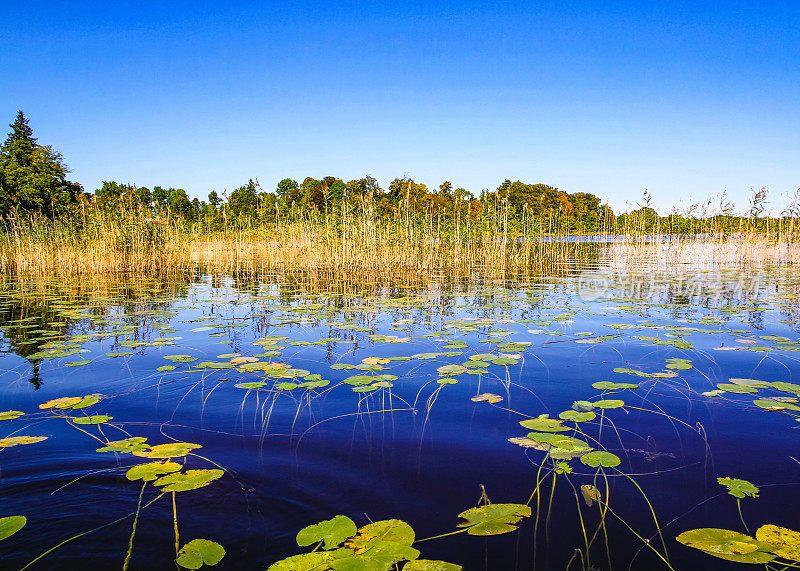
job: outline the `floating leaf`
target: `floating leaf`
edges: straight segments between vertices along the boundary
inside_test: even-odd
[[[27,445],[40,442],[49,438],[45,436],[10,436],[12,437],[0,438],[0,448],[5,448],[12,447],[18,445]]]
[[[583,498],[585,502],[588,507],[592,507],[595,501],[600,502],[602,498],[600,491],[593,485],[589,484],[585,484],[580,487],[581,493]]]
[[[610,409],[619,408],[625,405],[624,401],[616,399],[609,399],[605,400],[596,401],[593,403],[596,408],[606,409]]]
[[[756,532],[756,540],[771,544],[775,549],[774,551],[777,556],[794,561],[800,561],[800,532],[777,526],[771,524],[767,524],[760,527]]]
[[[65,366],[83,366],[91,363],[93,361],[89,360],[83,360],[81,361],[75,361],[67,363],[65,363]]]
[[[353,521],[348,517],[342,515],[338,515],[333,518],[306,527],[299,531],[296,539],[299,546],[308,546],[324,540],[324,549],[329,550],[339,546],[346,539],[357,533],[357,527]]]
[[[569,427],[563,426],[562,421],[545,417],[536,418],[525,420],[520,422],[520,425],[531,430],[546,432],[562,432],[570,430]]]
[[[573,410],[568,410],[560,413],[559,416],[562,420],[566,420],[576,422],[585,422],[594,420],[596,418],[596,414],[590,411],[582,412],[577,411]]]
[[[458,380],[454,378],[438,378],[436,382],[443,385],[444,384],[457,384]]]
[[[154,481],[160,476],[178,471],[183,467],[180,464],[168,461],[162,462],[154,462],[138,465],[131,468],[126,472],[126,479],[133,481],[137,480],[150,481]]]
[[[25,516],[9,516],[0,518],[0,540],[3,540],[13,535],[23,528],[26,524],[27,520]]]
[[[738,498],[753,497],[758,497],[759,489],[750,482],[746,480],[726,477],[717,478],[718,483],[728,488],[728,493],[733,496]]]
[[[519,363],[519,361],[515,359],[499,357],[498,358],[492,359],[491,363],[496,365],[507,366],[515,365]]]
[[[206,539],[194,539],[183,546],[178,553],[176,563],[182,567],[194,570],[199,569],[204,565],[213,566],[220,562],[225,556],[225,550],[220,544]]]
[[[580,461],[584,464],[593,467],[606,467],[608,468],[618,466],[621,462],[619,457],[611,453],[604,451],[593,451],[580,456]]]
[[[92,415],[94,416],[75,417],[71,417],[71,421],[76,424],[83,425],[91,425],[102,424],[107,422],[113,419],[113,416],[103,415]]]
[[[468,521],[458,524],[459,528],[467,527],[469,535],[485,536],[506,533],[517,529],[517,524],[522,518],[531,516],[531,507],[521,504],[490,504],[469,509],[459,514],[459,517]]]
[[[787,410],[800,411],[800,407],[790,402],[780,401],[776,399],[757,399],[753,401],[755,405],[770,411],[776,411]]]
[[[738,378],[730,378],[728,382],[740,386],[758,388],[762,388],[769,387],[771,383],[764,381],[752,379]]]
[[[56,408],[57,409],[66,409],[70,408],[76,404],[80,403],[83,399],[83,397],[61,397],[46,402],[39,405],[40,409]]]
[[[342,549],[342,550],[308,553],[292,556],[271,565],[267,571],[322,571],[331,569],[330,564],[339,558],[352,556],[352,551]]]
[[[157,486],[165,486],[161,489],[166,492],[179,492],[193,490],[207,485],[218,479],[224,474],[223,470],[217,469],[202,469],[198,470],[188,470],[184,473],[175,473],[169,474],[160,478],[153,483]]]
[[[346,542],[346,547],[355,550],[356,555],[364,554],[377,551],[382,552],[387,556],[397,561],[404,559],[417,559],[419,552],[410,547],[416,537],[412,528],[406,523],[397,519],[390,519],[375,522],[359,528],[356,536]]]
[[[449,376],[458,375],[463,373],[467,371],[467,368],[461,365],[452,364],[450,365],[445,365],[437,368],[438,373],[442,376]]]
[[[482,393],[475,396],[471,397],[472,402],[484,402],[495,403],[500,402],[504,399],[499,395],[491,393]]]
[[[435,560],[426,560],[418,559],[413,561],[409,561],[403,568],[403,571],[462,571],[463,567],[462,566],[446,562]]]
[[[156,370],[160,372],[165,372],[172,371],[177,369],[177,367],[173,365],[165,365],[157,368]]]
[[[109,441],[105,447],[99,448],[95,451],[100,452],[117,452],[128,453],[136,451],[147,450],[150,445],[144,444],[148,438],[144,437],[132,437],[126,439],[114,441]]]
[[[133,454],[140,457],[161,459],[181,457],[186,456],[193,449],[201,448],[202,446],[197,444],[181,442],[174,442],[172,443],[163,444],[152,446],[148,451],[134,451]]]
[[[241,388],[250,390],[255,389],[261,388],[266,386],[266,382],[247,382],[243,383],[236,383],[234,386],[237,388]]]
[[[757,564],[767,563],[775,558],[774,547],[769,544],[740,533],[728,530],[712,528],[702,528],[681,533],[676,539],[683,544],[700,550],[710,555],[731,561],[742,563]]]
[[[3,412],[0,412],[0,421],[13,420],[20,417],[24,415],[25,413],[21,411],[7,411]]]
[[[600,381],[592,384],[593,388],[601,390],[610,390],[631,389],[635,389],[639,388],[639,384],[627,383],[619,383],[608,381]]]

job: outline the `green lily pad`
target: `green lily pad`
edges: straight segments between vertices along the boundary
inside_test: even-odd
[[[168,461],[162,462],[154,462],[138,465],[131,468],[126,472],[126,479],[133,481],[137,480],[152,481],[163,475],[179,471],[182,467],[180,464]]]
[[[26,524],[27,520],[25,516],[9,516],[0,518],[0,540],[3,540],[13,535],[23,528]]]
[[[184,473],[172,473],[162,477],[155,481],[154,485],[159,486],[163,486],[162,491],[169,492],[179,492],[192,490],[203,487],[218,479],[224,474],[223,470],[217,469],[202,469],[198,470],[188,470]]]
[[[4,412],[0,412],[0,421],[13,420],[20,417],[24,415],[25,413],[21,411],[6,411]]]
[[[559,416],[560,419],[565,420],[576,422],[585,422],[594,420],[596,418],[596,414],[590,411],[582,412],[577,411],[573,410],[567,410],[560,413]]]
[[[773,545],[755,539],[747,535],[728,530],[712,528],[702,528],[681,533],[676,539],[683,544],[700,550],[710,555],[727,560],[741,563],[758,564],[763,564],[773,560],[776,556]]]
[[[457,384],[458,380],[454,378],[444,377],[446,378],[438,378],[436,382],[443,385],[446,384]]]
[[[756,532],[756,540],[772,545],[775,549],[774,552],[779,557],[794,561],[800,561],[800,532],[777,526],[771,524],[767,524],[760,527]]]
[[[461,528],[468,527],[468,535],[484,536],[501,534],[513,531],[518,528],[516,524],[524,518],[531,516],[531,507],[521,504],[490,504],[469,509],[459,514],[458,517],[468,520],[457,525]]]
[[[89,360],[84,360],[80,361],[75,361],[67,363],[65,363],[65,366],[72,366],[70,367],[77,366],[82,366],[90,364],[93,361]]]
[[[354,522],[348,517],[342,515],[338,515],[331,519],[320,522],[306,527],[299,531],[296,538],[298,545],[304,547],[324,541],[324,549],[329,550],[339,546],[348,538],[355,535],[358,530]]]
[[[109,441],[105,447],[99,448],[95,451],[100,452],[115,452],[130,453],[136,451],[146,450],[150,448],[149,445],[145,444],[147,437],[132,437],[126,439],[114,441]]]
[[[76,424],[83,425],[91,425],[102,424],[107,422],[113,419],[113,416],[103,415],[92,415],[94,416],[75,417],[71,417],[71,421]]]
[[[462,571],[463,567],[462,566],[442,561],[434,560],[426,560],[418,559],[413,561],[409,561],[403,568],[403,571]]]
[[[767,410],[775,411],[786,410],[800,411],[800,406],[797,405],[790,402],[780,401],[776,399],[757,399],[752,402],[756,405]]]
[[[561,420],[553,419],[545,417],[541,417],[537,418],[521,421],[519,424],[525,428],[536,431],[547,432],[564,432],[570,430],[570,428],[563,425]]]
[[[197,444],[181,442],[174,442],[172,443],[163,444],[152,446],[149,450],[143,451],[134,451],[133,454],[140,457],[160,459],[183,457],[190,453],[194,449],[203,447]]]
[[[520,362],[516,359],[499,357],[491,360],[492,364],[503,366],[509,366],[518,364]]]
[[[604,451],[592,451],[580,457],[580,461],[584,464],[596,468],[601,466],[604,467],[613,467],[618,466],[621,462],[619,457],[611,453]]]
[[[737,378],[730,378],[728,382],[736,385],[741,386],[757,388],[765,388],[770,386],[769,382],[758,380],[753,379]]]
[[[157,368],[156,370],[160,372],[165,372],[172,371],[177,369],[177,367],[173,365],[165,365]]]
[[[12,447],[18,445],[27,445],[40,442],[49,438],[45,436],[10,436],[12,437],[0,438],[0,448],[5,448]]]
[[[241,388],[251,390],[265,387],[267,383],[263,382],[246,382],[244,383],[236,383],[234,386],[237,388]]]
[[[352,551],[343,549],[342,550],[308,553],[292,556],[272,564],[267,571],[323,571],[331,569],[330,564],[339,558],[352,556]]]
[[[625,405],[624,401],[616,399],[609,399],[605,400],[596,401],[593,403],[596,408],[606,409],[610,409],[619,408]]]
[[[461,365],[453,364],[449,365],[445,365],[437,368],[438,373],[442,376],[452,376],[459,375],[467,371],[467,368]]]
[[[629,383],[620,383],[608,381],[600,381],[592,384],[592,387],[599,390],[614,390],[631,389],[635,389],[639,388],[639,384]]]
[[[225,556],[225,550],[220,544],[206,539],[194,539],[183,546],[178,553],[176,563],[182,567],[194,570],[199,569],[204,565],[213,566],[220,562]]]
[[[719,484],[728,488],[728,493],[733,496],[738,498],[753,497],[758,497],[759,489],[750,482],[746,480],[726,477],[721,477],[717,479]]]

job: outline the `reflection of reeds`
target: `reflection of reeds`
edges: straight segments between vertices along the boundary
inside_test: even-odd
[[[298,215],[286,220],[230,224],[218,230],[207,221],[189,223],[179,219],[151,219],[147,211],[127,210],[111,214],[92,207],[79,220],[7,220],[0,239],[0,273],[23,275],[66,275],[128,272],[153,274],[180,272],[202,265],[225,272],[240,270],[269,271],[308,269],[352,272],[409,270],[414,271],[443,270],[463,275],[473,272],[541,274],[582,261],[600,258],[616,265],[690,263],[799,263],[800,251],[795,246],[795,228],[793,224],[759,227],[722,228],[717,221],[691,228],[692,234],[659,225],[647,232],[637,224],[624,224],[611,244],[588,243],[575,239],[576,228],[565,229],[558,221],[526,218],[511,225],[503,212],[484,214],[474,220],[441,220],[407,213],[390,218],[378,218],[371,207],[341,216]],[[604,227],[603,232],[576,232],[598,239],[614,229]]]

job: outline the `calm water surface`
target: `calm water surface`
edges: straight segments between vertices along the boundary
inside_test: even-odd
[[[223,544],[227,555],[214,569],[265,569],[278,560],[304,551],[294,542],[298,529],[342,513],[360,525],[394,517],[410,523],[419,539],[455,531],[461,512],[481,502],[482,490],[492,503],[527,503],[539,480],[541,493],[532,500],[533,516],[522,520],[517,531],[490,537],[459,534],[416,544],[425,558],[454,562],[469,570],[547,569],[582,568],[581,551],[600,523],[599,507],[585,505],[580,485],[608,486],[610,513],[592,543],[588,563],[595,569],[667,568],[631,529],[663,553],[648,499],[661,527],[673,569],[732,569],[738,566],[676,543],[678,533],[703,526],[744,531],[735,500],[717,481],[718,477],[744,478],[760,487],[760,497],[742,499],[743,516],[751,531],[768,522],[799,530],[797,494],[800,475],[797,411],[770,411],[753,404],[754,399],[798,397],[791,391],[760,387],[757,394],[730,392],[704,396],[732,378],[799,383],[798,279],[791,269],[613,272],[597,264],[574,265],[537,278],[416,276],[410,277],[198,275],[165,281],[128,279],[91,283],[5,281],[0,299],[3,343],[0,410],[25,412],[20,418],[0,421],[0,436],[47,436],[47,440],[0,449],[0,516],[25,515],[28,525],[0,544],[0,568],[18,569],[67,538],[98,528],[61,546],[30,569],[122,569],[142,484],[125,478],[128,468],[154,460],[125,453],[96,451],[109,441],[146,436],[149,446],[182,441],[203,446],[175,460],[188,469],[223,469],[225,474],[208,485],[174,494],[180,544],[202,537]],[[563,460],[573,472],[554,476],[544,451],[508,442],[532,432],[519,421],[573,410],[574,401],[623,400],[623,407],[594,410],[596,417],[565,433],[618,456],[622,464],[599,471],[575,458]],[[172,496],[168,493],[140,511],[129,569],[174,569],[175,545]],[[100,394],[97,404],[76,410],[39,407],[52,399]],[[635,389],[601,390],[591,385],[600,381],[637,384]],[[68,417],[112,416],[103,424],[75,424]],[[152,482],[144,487],[142,506],[160,495]],[[497,394],[498,402],[473,402],[473,396]]]

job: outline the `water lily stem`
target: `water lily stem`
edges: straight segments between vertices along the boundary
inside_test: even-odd
[[[742,499],[738,498],[736,499],[737,503],[737,507],[740,518],[741,521],[744,527],[747,534],[749,535],[750,533],[749,529],[744,519],[741,508],[741,500]]]
[[[147,483],[145,480],[140,491],[137,507],[136,513],[132,527],[131,535],[129,541],[129,545],[127,553],[124,562],[123,567],[123,571],[127,571],[132,554],[134,538],[138,521],[138,517],[140,512],[143,493]]]
[[[172,492],[172,500],[173,516],[174,528],[175,542],[175,546],[176,560],[180,550],[179,537],[178,524],[177,520],[176,499],[176,492]]]
[[[421,539],[414,542],[417,543],[428,541],[434,539],[450,536],[468,531],[469,528],[462,529],[451,532],[430,537]]]

